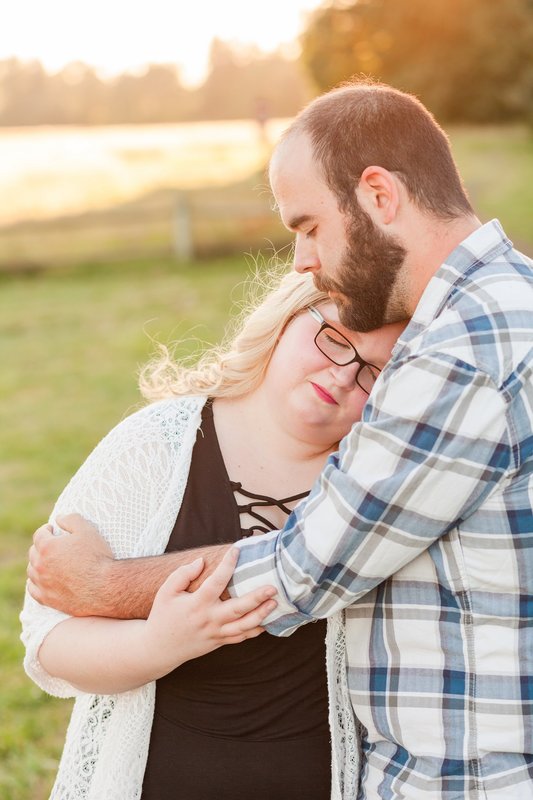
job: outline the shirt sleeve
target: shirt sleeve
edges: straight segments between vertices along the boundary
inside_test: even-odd
[[[288,635],[301,624],[330,615],[350,605],[428,548],[432,543],[475,510],[511,467],[512,455],[504,398],[489,376],[460,360],[440,354],[419,356],[390,371],[387,379],[379,382],[365,412],[365,420],[356,424],[341,443],[339,453],[331,456],[307,500],[294,511],[283,530],[237,543],[242,552],[229,591],[236,596],[260,585],[271,584],[278,588],[278,607],[266,621],[267,630],[277,635]]]

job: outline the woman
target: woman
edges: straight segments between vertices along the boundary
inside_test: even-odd
[[[73,619],[36,603],[28,595],[22,616],[28,675],[52,695],[77,697],[52,798],[211,800],[216,797],[298,800],[326,800],[330,795],[330,763],[323,622],[304,627],[288,639],[259,636],[257,624],[272,608],[267,592],[234,608],[216,599],[232,571],[231,556],[197,593],[182,592],[202,568],[198,563],[175,572],[159,592],[148,620]],[[51,517],[76,511],[96,524],[118,557],[123,558],[234,540],[281,526],[297,501],[305,496],[329,454],[358,418],[379,370],[358,360],[349,332],[339,326],[335,306],[307,277],[291,273],[248,315],[228,348],[207,354],[195,369],[183,369],[166,358],[145,372],[140,383],[145,396],[156,401],[124,421],[103,440],[62,493]],[[222,643],[241,640],[229,618],[250,611],[251,638],[232,648],[219,648]],[[194,603],[213,609],[207,632],[189,612]],[[382,363],[387,360],[393,342],[384,341]],[[263,600],[259,612],[250,610]]]

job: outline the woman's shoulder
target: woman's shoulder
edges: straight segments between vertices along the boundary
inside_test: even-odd
[[[127,458],[130,462],[136,452],[149,452],[155,447],[159,450],[176,451],[192,437],[194,438],[201,419],[201,414],[206,398],[195,396],[185,396],[156,401],[140,408],[127,415],[106,434],[96,446],[88,461],[104,459],[114,461]]]
[[[206,401],[206,397],[188,396],[167,398],[150,403],[136,410],[128,415],[116,426],[117,430],[124,428],[129,429],[136,428],[150,434],[167,438],[174,438],[189,428],[197,420]]]

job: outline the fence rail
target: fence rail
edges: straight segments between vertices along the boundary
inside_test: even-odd
[[[270,196],[264,191],[260,196],[247,186],[237,191],[232,187],[216,188],[186,192],[164,191],[143,200],[114,209],[38,222],[25,222],[0,229],[0,271],[9,272],[36,271],[69,264],[127,260],[155,257],[174,257],[178,263],[196,258],[221,254],[249,252],[285,246],[291,240],[272,209]]]

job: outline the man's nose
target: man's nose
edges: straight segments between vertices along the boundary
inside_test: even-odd
[[[340,387],[347,390],[353,389],[356,385],[356,376],[360,365],[356,362],[344,366],[340,366],[332,363],[330,370],[335,383]]]
[[[301,274],[309,271],[314,272],[320,270],[320,263],[317,252],[315,243],[312,239],[308,239],[302,234],[296,234],[294,250],[294,269]]]

